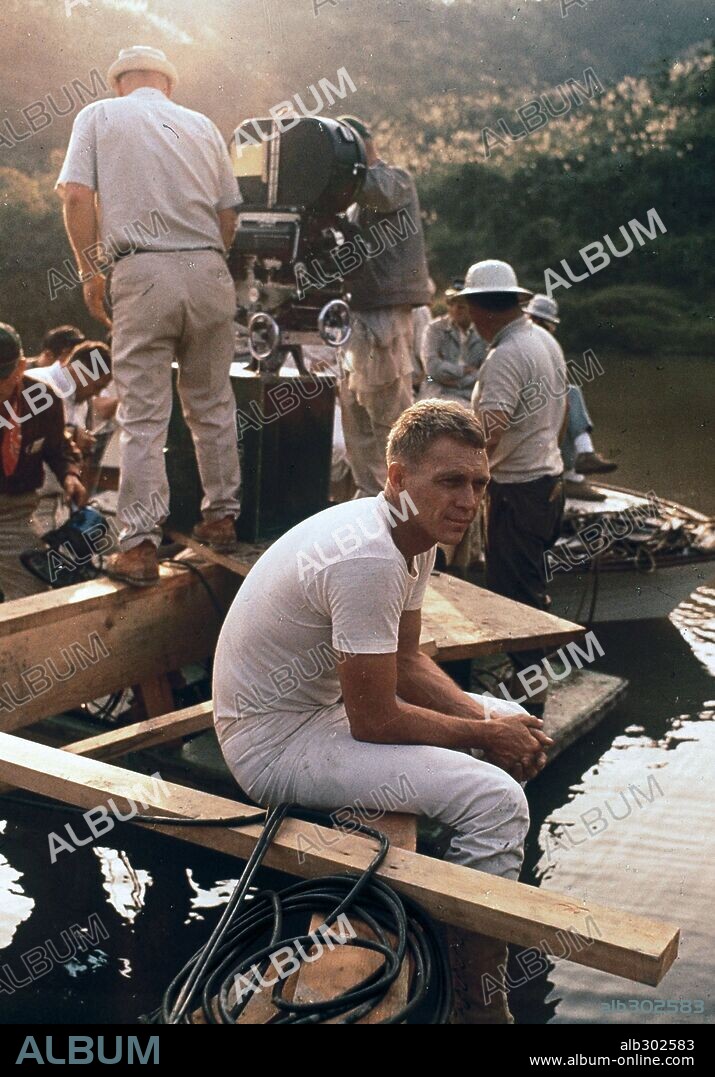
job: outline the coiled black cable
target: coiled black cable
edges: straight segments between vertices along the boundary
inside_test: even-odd
[[[279,892],[263,891],[248,899],[251,885],[275,834],[291,809],[287,804],[269,811],[264,829],[222,915],[205,946],[190,959],[166,989],[160,1007],[143,1021],[159,1024],[192,1024],[192,1014],[199,1010],[203,1021],[210,1024],[235,1024],[254,993],[262,989],[261,981],[278,951],[289,948],[299,965],[318,959],[309,950],[319,939],[370,950],[382,956],[382,964],[359,984],[323,1002],[297,1002],[284,998],[284,987],[291,973],[270,982],[272,1003],[278,1012],[268,1023],[283,1024],[354,1023],[377,1007],[399,975],[406,959],[410,960],[409,991],[405,1007],[380,1023],[399,1024],[419,1010],[422,1024],[445,1024],[451,1008],[451,978],[447,956],[433,920],[417,905],[394,891],[375,875],[390,847],[386,836],[373,828],[351,822],[351,829],[378,842],[379,848],[365,872],[335,875],[298,882]],[[285,918],[326,910],[319,935],[285,933]],[[339,917],[349,915],[367,925],[375,935],[374,939],[329,934]],[[238,977],[245,986],[235,991]]]
[[[269,810],[236,817],[193,819],[137,814],[124,821],[172,826],[245,826],[262,821],[264,829],[208,942],[186,964],[165,990],[160,1007],[140,1021],[153,1024],[192,1024],[192,1014],[200,1009],[205,1024],[235,1024],[255,992],[262,989],[261,981],[277,952],[289,947],[299,964],[311,963],[322,956],[321,940],[366,949],[381,955],[383,964],[361,982],[328,1000],[307,1003],[285,999],[284,988],[292,973],[271,982],[271,1000],[278,1013],[270,1019],[270,1024],[319,1024],[331,1020],[350,1025],[370,1013],[382,1001],[401,972],[406,959],[411,963],[406,1006],[380,1023],[401,1024],[418,1011],[423,1024],[445,1024],[452,1005],[451,974],[447,955],[437,928],[427,913],[411,900],[402,897],[375,875],[390,849],[389,839],[382,832],[351,820],[351,831],[377,841],[379,847],[368,867],[361,874],[350,872],[301,881],[279,892],[266,891],[248,895],[273,838],[292,808],[285,804]],[[285,934],[284,919],[300,915],[304,918],[326,910],[319,934]],[[347,914],[369,927],[375,938],[331,934],[329,930]],[[57,804],[10,795],[1,800],[22,805],[57,810]],[[82,814],[82,808],[64,804],[63,809]],[[245,985],[237,997],[235,988],[238,976]],[[309,951],[317,943],[321,948],[317,958]]]

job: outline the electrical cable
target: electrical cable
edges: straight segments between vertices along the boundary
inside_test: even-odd
[[[166,989],[159,1009],[141,1020],[156,1024],[192,1024],[192,1013],[200,1011],[203,1023],[235,1025],[253,994],[271,985],[271,1000],[277,1011],[270,1024],[318,1024],[331,1020],[352,1025],[378,1005],[400,974],[406,960],[412,963],[407,1001],[402,1009],[380,1023],[401,1024],[420,1007],[424,1024],[445,1024],[451,1009],[451,975],[446,952],[433,920],[417,905],[394,891],[375,875],[390,847],[389,839],[378,830],[351,822],[351,830],[377,841],[379,848],[366,871],[305,880],[281,890],[248,895],[271,842],[292,807],[284,804],[269,811],[264,829],[222,915],[205,946],[194,954]],[[297,964],[312,963],[322,955],[323,941],[329,948],[337,939],[340,944],[369,950],[381,956],[383,964],[359,983],[325,1001],[300,1002],[284,998],[285,985],[297,967],[285,976],[266,982],[264,978],[275,955],[288,949]],[[326,911],[319,932],[294,934],[284,928],[286,918]],[[339,935],[329,930],[348,912],[373,932],[375,938]],[[322,947],[317,957],[310,953],[313,945]]]
[[[197,576],[207,593],[211,602],[221,618],[225,618],[226,612],[225,607],[221,605],[215,592],[207,580],[202,570],[193,562],[186,560],[179,560],[173,556],[158,557],[159,563],[169,563],[178,568],[193,572]]]
[[[160,1007],[141,1021],[158,1024],[191,1023],[191,1013],[200,1007],[204,1022],[212,1024],[235,1024],[255,992],[272,985],[272,1002],[277,1011],[270,1024],[317,1024],[332,1020],[351,1025],[372,1011],[385,997],[408,959],[410,966],[408,1000],[401,1010],[379,1023],[401,1024],[420,1007],[422,1024],[445,1024],[452,1005],[451,974],[447,955],[434,922],[417,904],[399,895],[375,875],[391,847],[384,833],[351,820],[351,830],[377,842],[378,849],[369,865],[361,874],[350,872],[301,881],[282,890],[248,894],[274,837],[292,808],[284,804],[272,809],[236,817],[190,819],[139,814],[120,821],[184,827],[219,826],[241,827],[261,822],[264,829],[208,942],[186,964],[165,990]],[[275,955],[288,947],[298,964],[315,962],[311,946],[334,948],[337,943],[369,950],[381,956],[382,964],[361,982],[323,1002],[295,1002],[283,997],[287,977],[265,982],[263,978]],[[303,916],[326,910],[319,933],[285,933],[285,918]],[[330,930],[348,912],[373,932],[374,939],[358,936],[350,924],[352,935],[347,938]],[[59,805],[8,794],[0,801],[56,811]],[[64,809],[77,814],[86,814],[81,807],[63,804]],[[246,985],[236,994],[237,977]]]

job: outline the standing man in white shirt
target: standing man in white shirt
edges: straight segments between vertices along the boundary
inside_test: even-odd
[[[550,605],[546,590],[545,552],[559,536],[564,504],[563,463],[559,447],[567,416],[568,374],[563,353],[555,338],[524,315],[520,305],[532,294],[519,286],[513,267],[500,260],[485,260],[470,267],[462,294],[467,300],[477,332],[491,345],[471,399],[484,427],[491,477],[488,498],[486,585],[490,590],[540,610]],[[544,651],[528,651],[510,656],[518,672],[543,659]],[[544,698],[532,696],[529,706],[532,713],[543,715]]]
[[[105,269],[112,263],[111,289],[114,377],[120,403],[117,418],[120,426],[119,553],[108,560],[107,574],[137,585],[150,585],[158,579],[157,549],[170,502],[163,454],[172,404],[172,361],[178,364],[178,387],[184,413],[193,436],[204,495],[202,506],[204,521],[195,528],[196,537],[219,550],[234,549],[240,475],[234,401],[229,375],[234,346],[235,290],[224,259],[235,232],[236,208],[241,200],[224,140],[209,118],[170,101],[178,81],[176,69],[159,49],[137,46],[122,50],[107,75],[118,97],[91,103],[77,115],[57,188],[64,202],[64,220],[83,284],[86,306],[99,321],[110,324],[104,309]],[[140,504],[143,512],[127,511]]]

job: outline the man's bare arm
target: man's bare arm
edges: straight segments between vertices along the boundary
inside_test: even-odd
[[[95,191],[85,185],[74,183],[67,183],[63,190],[63,214],[65,227],[75,258],[79,273],[83,276],[92,275],[97,272],[96,251],[94,251],[95,259],[91,259],[92,248],[96,248],[98,241],[98,226],[95,195]]]
[[[68,183],[63,187],[62,196],[64,201],[63,214],[66,231],[75,256],[79,274],[83,280],[83,293],[86,306],[92,316],[105,325],[111,328],[111,322],[104,309],[105,279],[101,271],[107,264],[107,257],[101,258],[98,246],[98,225],[95,194],[94,190],[84,185],[75,183]]]
[[[545,764],[544,748],[553,742],[541,731],[542,721],[526,714],[503,717],[493,721],[484,721],[447,715],[437,710],[414,705],[397,697],[397,654],[380,654],[344,655],[338,666],[342,691],[351,732],[355,740],[379,744],[427,745],[455,749],[481,748],[488,760],[520,778],[534,777]]]
[[[492,458],[498,446],[505,431],[510,426],[510,418],[507,412],[496,410],[480,411],[480,418],[486,434],[486,444],[488,459]]]
[[[231,248],[235,234],[237,218],[237,213],[233,208],[223,209],[218,211],[218,217],[224,249],[227,251]]]
[[[468,695],[430,658],[419,650],[421,630],[421,610],[408,610],[402,614],[398,641],[397,664],[397,695],[408,703],[436,710],[447,715],[474,720],[485,719],[485,710]]]

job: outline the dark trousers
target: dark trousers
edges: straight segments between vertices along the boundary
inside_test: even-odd
[[[494,592],[537,609],[545,610],[548,606],[545,553],[559,537],[564,507],[564,496],[561,476],[548,476],[530,482],[509,484],[490,481],[487,499],[486,587]],[[547,651],[537,650],[510,655],[518,670],[541,661]]]

